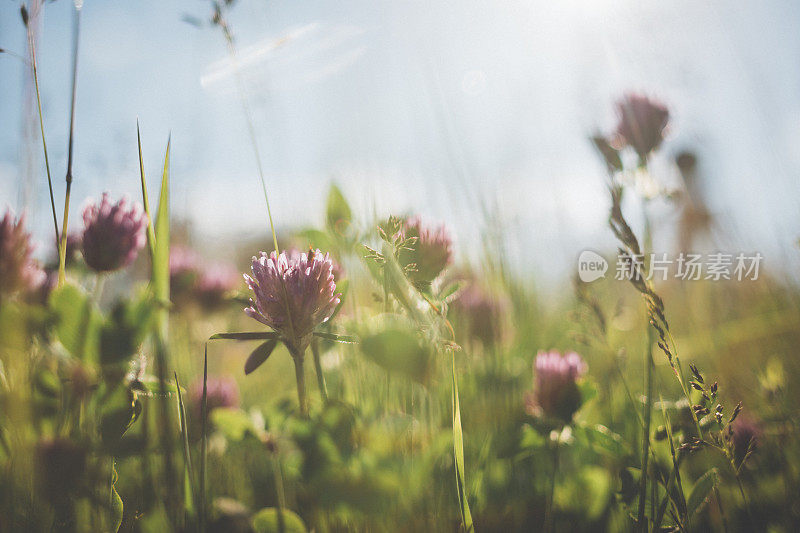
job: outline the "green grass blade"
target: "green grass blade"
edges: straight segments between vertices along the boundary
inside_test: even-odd
[[[186,416],[185,405],[182,399],[181,390],[177,374],[175,371],[174,376],[177,392],[179,408],[180,426],[183,443],[183,448],[185,468],[185,484],[187,491],[184,496],[184,502],[186,511],[192,513],[197,507],[197,497],[194,488],[194,479],[195,479],[191,457]]]
[[[475,531],[467,498],[465,488],[464,456],[463,435],[461,421],[460,406],[455,364],[455,354],[452,352],[452,387],[453,432],[454,448],[454,458],[456,478],[456,484],[463,527],[467,533]]]
[[[646,499],[647,489],[650,434],[652,407],[654,362],[652,356],[652,344],[654,340],[654,335],[653,328],[648,327],[647,332],[647,345],[645,351],[646,379],[645,388],[646,388],[645,409],[643,418],[644,422],[642,437],[642,450],[641,467],[642,475],[639,488],[639,496],[637,516],[637,531],[647,531],[648,527],[646,513]],[[655,517],[651,513],[650,520]]]
[[[155,263],[155,235],[153,226],[153,222],[150,209],[144,169],[139,122],[137,117],[137,139],[139,163],[143,205],[146,214],[148,218],[147,227],[147,234],[149,251],[150,251],[151,262]]]
[[[169,183],[169,164],[171,140],[168,140],[164,161],[158,209],[156,215],[154,231],[155,241],[153,263],[152,282],[156,299],[161,302],[169,302],[169,266],[170,232]],[[162,309],[161,314],[162,328],[166,329],[166,323],[168,315],[167,309]]]

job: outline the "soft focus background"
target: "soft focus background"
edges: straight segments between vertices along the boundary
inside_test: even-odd
[[[639,3],[632,0],[501,1],[218,1],[239,51],[234,64],[210,1],[84,0],[81,27],[70,235],[84,238],[80,253],[68,247],[57,283],[46,176],[19,1],[0,0],[0,211],[26,212],[25,224],[0,219],[0,383],[0,531],[203,531],[281,531],[279,507],[313,531],[623,531],[674,526],[684,531],[800,531],[800,360],[800,149],[800,5],[785,0]],[[758,281],[616,282],[614,259],[604,281],[572,284],[580,251],[591,249],[610,259],[619,245],[633,253],[643,250],[763,254]],[[59,223],[64,202],[71,66],[72,2],[29,0]],[[241,279],[252,255],[273,245],[247,123],[251,117],[281,248],[313,244],[331,255],[293,271],[283,306],[270,310],[274,332],[241,312],[252,293]],[[139,119],[151,208],[160,205],[152,237],[133,264],[100,252],[139,241],[137,215],[80,218],[82,203],[103,193],[140,199],[136,128]],[[615,136],[618,102],[632,90],[662,102],[671,115],[662,145],[639,148],[635,134]],[[627,96],[634,123],[661,141],[661,106]],[[589,139],[599,134],[622,150],[612,173]],[[168,137],[172,140],[169,181],[162,181],[161,163]],[[42,268],[30,259],[24,225],[33,231]],[[331,309],[338,291],[342,302],[330,322],[319,309]],[[257,298],[271,302],[279,290],[258,290]],[[117,254],[133,262],[138,250],[122,247]],[[203,382],[210,412],[202,415]],[[242,112],[241,87],[251,112]]]
[[[761,250],[767,267],[781,275],[797,270],[800,154],[800,5],[789,0],[638,3],[620,0],[470,2],[373,1],[303,2],[254,0],[239,3],[228,18],[236,38],[277,225],[284,228],[319,222],[329,181],[335,179],[362,217],[413,210],[452,227],[460,257],[475,259],[485,218],[502,223],[512,269],[557,278],[572,271],[575,258],[583,248],[610,249],[614,242],[605,225],[607,210],[603,165],[586,139],[593,131],[609,131],[616,124],[612,102],[625,90],[637,89],[664,99],[673,113],[668,140],[653,165],[657,180],[675,183],[674,154],[687,147],[698,153],[702,191],[728,239],[715,243],[730,252]],[[263,202],[231,64],[221,32],[208,26],[210,5],[199,1],[86,1],[82,26],[78,90],[74,198],[97,197],[102,190],[136,195],[138,184],[135,120],[140,118],[147,169],[155,176],[168,133],[172,133],[173,206],[176,217],[190,223],[196,244],[211,256],[230,251],[237,241],[268,238]],[[0,54],[0,203],[27,212],[39,242],[47,242],[51,227],[30,73],[18,58]],[[70,66],[71,2],[49,3],[37,22],[41,89],[58,205],[63,205]],[[27,47],[16,1],[0,3],[0,48],[24,55]],[[671,251],[672,239],[656,234],[657,249]],[[663,204],[660,215],[668,219],[673,211]]]

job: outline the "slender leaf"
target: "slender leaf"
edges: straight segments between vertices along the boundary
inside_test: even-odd
[[[264,363],[271,354],[278,344],[278,340],[274,338],[265,342],[257,347],[250,355],[244,365],[244,370],[246,375],[251,373]]]
[[[265,331],[263,332],[250,332],[228,333],[220,333],[212,335],[208,340],[236,340],[240,341],[259,340],[269,340],[278,338],[278,333]]]
[[[168,140],[164,161],[158,209],[154,227],[155,241],[152,271],[152,283],[156,299],[161,302],[170,302],[169,267],[170,233],[169,180],[169,164],[171,140]],[[166,322],[168,318],[168,313],[166,309],[161,309],[161,329],[166,330]]]
[[[197,501],[193,483],[194,475],[189,445],[188,429],[187,426],[185,405],[183,401],[177,374],[175,371],[174,376],[177,392],[181,433],[183,442],[183,449],[185,465],[185,486],[187,490],[185,494],[185,509],[189,512],[193,511],[196,507],[195,502]]]
[[[148,196],[143,160],[139,123],[137,117],[137,140],[141,182],[143,206],[148,219],[147,226],[148,247],[150,252],[151,261],[155,262],[155,236]]]
[[[359,342],[358,337],[354,336],[337,334],[326,332],[322,332],[314,331],[313,335],[321,338],[337,342],[354,344]]]
[[[110,492],[110,509],[112,526],[111,531],[116,532],[119,530],[124,516],[124,506],[123,501],[117,491],[115,486],[118,479],[118,475],[113,459],[112,461],[112,480]]]
[[[468,502],[465,489],[464,455],[463,438],[458,387],[455,364],[455,355],[453,352],[452,357],[452,387],[453,432],[454,452],[454,458],[456,478],[456,484],[463,527],[467,533],[474,532],[474,527]]]

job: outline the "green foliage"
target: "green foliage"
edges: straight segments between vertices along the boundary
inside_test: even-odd
[[[713,468],[701,476],[695,483],[689,495],[687,502],[687,510],[690,518],[699,512],[711,496],[713,490],[718,483],[719,477],[717,470]]]
[[[326,220],[328,230],[334,234],[339,235],[344,235],[349,231],[352,221],[352,213],[350,207],[340,189],[336,184],[331,184],[328,195],[326,211]]]
[[[101,327],[100,338],[100,364],[105,365],[127,365],[129,361],[138,351],[141,345],[154,326],[154,319],[156,307],[152,299],[147,292],[143,291],[135,299],[117,302],[112,309],[108,318]]]
[[[116,489],[116,484],[118,480],[118,474],[115,465],[112,465],[112,481],[110,495],[110,501],[109,505],[110,509],[110,529],[111,533],[119,531],[124,515],[124,507],[122,499]]]
[[[261,344],[253,351],[245,362],[244,369],[245,374],[250,374],[265,362],[277,346],[279,340],[275,339],[271,339]]]
[[[376,332],[364,335],[361,340],[360,349],[365,356],[391,373],[398,373],[418,382],[423,383],[427,382],[433,363],[433,354],[430,348],[423,343],[414,331],[400,321],[387,319]]]
[[[467,497],[465,484],[466,480],[464,461],[464,441],[461,420],[461,414],[458,390],[458,380],[456,375],[455,354],[452,354],[453,358],[452,367],[452,401],[453,423],[454,455],[456,482],[463,529],[468,532],[474,531],[474,527]]]
[[[254,515],[252,522],[255,533],[305,533],[307,530],[303,521],[298,515],[290,510],[274,508],[263,508]]]
[[[154,224],[154,230],[155,244],[153,248],[152,267],[152,276],[151,280],[156,298],[165,305],[169,302],[169,269],[170,237],[169,174],[170,141],[168,141],[165,153],[158,208]]]
[[[55,323],[53,331],[57,339],[71,355],[81,360],[91,363],[98,361],[99,343],[99,334],[102,322],[102,318],[88,295],[77,286],[68,283],[61,287],[54,290],[49,299],[49,306]]]
[[[232,408],[216,408],[210,412],[210,419],[213,426],[223,434],[229,441],[236,442],[242,441],[248,435],[255,436],[260,433],[259,429],[255,426],[251,417],[246,413],[238,409]]]

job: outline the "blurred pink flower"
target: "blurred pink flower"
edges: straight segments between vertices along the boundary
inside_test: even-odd
[[[445,227],[441,226],[435,229],[423,226],[420,217],[414,217],[404,221],[403,226],[400,231],[403,238],[407,239],[417,237],[417,242],[411,246],[412,250],[401,250],[398,259],[402,266],[414,265],[413,269],[408,272],[409,277],[416,287],[423,289],[427,288],[443,271],[452,261],[452,241]]]
[[[237,382],[232,377],[208,375],[207,380],[207,403],[208,413],[217,408],[235,408],[239,406],[239,390]],[[190,414],[197,420],[201,420],[202,416],[202,405],[203,383],[202,375],[189,386],[188,395],[190,410]]]
[[[134,261],[146,241],[145,231],[147,224],[147,218],[140,204],[136,202],[130,204],[125,197],[113,205],[108,193],[103,193],[100,203],[89,201],[83,211],[84,229],[82,240],[84,260],[89,267],[98,272],[114,271],[129,265]]]
[[[526,399],[527,409],[532,415],[543,415],[549,419],[555,419],[568,423],[581,404],[580,390],[577,383],[579,378],[583,376],[587,369],[587,365],[577,353],[570,352],[563,355],[555,350],[548,352],[540,352],[535,359],[534,366],[535,391]]]
[[[215,309],[225,302],[225,295],[236,288],[237,283],[241,283],[238,273],[232,266],[221,264],[213,264],[204,268],[201,272],[196,284],[195,288],[198,300],[202,306],[209,310]]]
[[[277,331],[295,357],[301,357],[309,343],[314,328],[328,320],[340,301],[340,294],[336,293],[332,262],[329,255],[318,250],[305,253],[282,253],[278,257],[274,251],[269,255],[263,252],[252,260],[252,277],[245,274],[244,278],[255,297],[245,311],[248,315]]]
[[[490,345],[498,340],[500,331],[500,316],[503,307],[499,300],[478,284],[474,282],[461,292],[453,303],[453,308],[466,323],[471,337],[481,341],[485,345]]]
[[[23,216],[16,220],[11,211],[7,210],[4,216],[0,221],[0,294],[12,294],[20,291],[25,292],[36,289],[45,279],[44,272],[32,257],[33,247],[31,243],[30,234],[25,231]]]
[[[732,433],[734,453],[737,465],[741,463],[745,458],[748,452],[754,452],[763,434],[761,427],[757,422],[745,415],[739,415],[732,425]]]
[[[175,245],[170,248],[169,268],[170,276],[170,297],[177,306],[190,300],[196,282],[201,270],[200,259],[196,253],[191,249],[180,245]]]
[[[173,245],[170,249],[169,268],[170,276],[180,276],[186,273],[196,274],[200,269],[200,259],[196,252],[190,248],[179,245]]]
[[[635,150],[642,159],[646,158],[649,153],[658,148],[663,139],[663,131],[668,122],[669,112],[665,105],[658,101],[636,93],[627,93],[617,104],[619,121],[616,132],[625,142]]]

